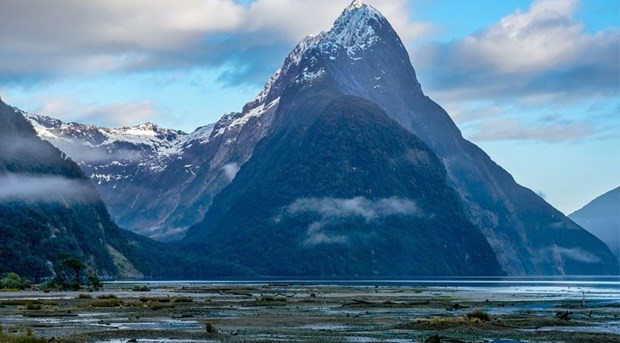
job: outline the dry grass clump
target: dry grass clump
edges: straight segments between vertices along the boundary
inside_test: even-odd
[[[117,296],[113,294],[107,294],[105,295],[101,295],[96,298],[98,299],[117,299]]]
[[[92,307],[117,307],[121,306],[122,303],[119,299],[115,298],[105,299],[106,298],[102,299],[96,300],[90,303],[91,308]]]
[[[491,319],[490,318],[489,314],[485,312],[480,310],[476,310],[467,314],[467,318],[471,320],[476,319],[478,319],[482,321],[488,321]]]

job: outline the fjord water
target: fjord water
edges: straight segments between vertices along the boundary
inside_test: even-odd
[[[620,275],[612,276],[563,276],[501,277],[448,277],[426,278],[387,278],[371,279],[367,278],[353,279],[305,278],[271,278],[237,279],[232,278],[204,280],[156,280],[146,281],[146,283],[161,286],[206,285],[222,286],[267,285],[293,285],[342,286],[358,286],[362,287],[373,286],[439,287],[445,287],[478,290],[484,288],[498,291],[508,289],[519,290],[523,292],[548,290],[548,292],[568,290],[574,291],[579,290],[595,290],[599,293],[604,292],[616,294],[620,304]],[[108,281],[104,284],[113,285],[144,283],[133,281]]]

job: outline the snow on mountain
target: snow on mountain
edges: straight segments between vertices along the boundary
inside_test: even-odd
[[[136,224],[125,218],[135,212],[139,212],[139,199],[145,196],[150,199],[163,197],[161,188],[157,190],[158,194],[151,194],[149,189],[153,188],[169,165],[181,159],[184,152],[209,143],[214,124],[205,125],[188,134],[182,131],[164,128],[152,123],[146,123],[130,127],[114,128],[106,128],[76,123],[65,123],[57,119],[45,116],[20,112],[32,124],[39,137],[50,142],[78,164],[85,174],[90,177],[101,195],[115,221],[125,228],[139,232],[145,227],[150,230],[150,225]],[[152,218],[159,221],[157,211],[152,211],[140,218]],[[184,169],[187,174],[193,173],[195,162]],[[200,160],[199,156],[195,159]]]
[[[374,46],[376,42],[380,40],[380,36],[376,34],[375,27],[380,27],[385,18],[379,11],[368,5],[356,0],[351,3],[342,13],[328,32],[322,32],[317,35],[309,35],[299,42],[285,60],[282,68],[276,71],[256,98],[245,105],[241,113],[232,114],[223,116],[218,122],[214,131],[215,136],[221,135],[228,129],[242,126],[253,117],[260,117],[266,113],[275,112],[281,95],[286,86],[295,83],[311,83],[325,75],[325,69],[317,64],[317,58],[306,53],[316,48],[324,55],[329,53],[334,60],[339,52],[345,50],[347,56],[353,60],[358,60],[357,54]],[[311,59],[308,64],[304,65],[303,71],[299,69],[305,56]]]
[[[112,165],[125,165],[129,162],[152,172],[160,172],[165,168],[169,160],[182,153],[183,148],[193,141],[207,143],[213,127],[213,124],[201,127],[189,134],[179,130],[162,128],[155,124],[149,122],[131,127],[113,128],[106,128],[72,122],[68,123],[46,116],[34,114],[23,113],[33,126],[40,137],[49,141],[65,152],[68,156],[81,165],[87,165],[97,170],[108,163]],[[112,177],[97,173],[98,181],[108,182]]]

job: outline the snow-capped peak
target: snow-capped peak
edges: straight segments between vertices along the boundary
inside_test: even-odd
[[[349,6],[348,5],[347,9],[356,9],[362,7],[364,5],[363,1],[359,0],[353,0]]]
[[[279,98],[286,87],[292,83],[311,84],[320,79],[327,73],[315,56],[309,56],[309,64],[303,64],[302,62],[307,54],[317,50],[324,57],[334,61],[343,52],[352,60],[360,59],[358,53],[373,46],[380,38],[375,30],[382,26],[385,19],[379,11],[360,0],[355,0],[343,11],[329,31],[307,36],[299,42],[285,60],[282,68],[276,71],[256,98],[246,104],[241,113],[235,115],[235,119],[230,121],[228,117],[222,117],[213,131],[213,136],[219,136],[231,128],[244,126],[252,117],[260,117],[267,112],[276,110]]]
[[[373,23],[380,23],[384,17],[374,8],[359,1],[353,1],[350,6],[346,8],[335,22],[333,27],[327,34],[322,44],[333,45],[349,49],[353,49],[351,52],[363,49],[373,44],[378,38]],[[351,53],[348,52],[350,57]]]

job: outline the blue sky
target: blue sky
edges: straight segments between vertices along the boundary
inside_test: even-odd
[[[533,189],[565,213],[572,212],[594,197],[620,185],[620,25],[618,0],[579,1],[575,0],[487,0],[467,1],[445,0],[367,0],[390,20],[407,47],[424,91],[448,111],[467,138],[476,143],[524,185]],[[136,1],[6,0],[0,4],[0,95],[4,100],[27,111],[53,116],[65,120],[115,127],[151,121],[163,126],[187,131],[217,120],[224,113],[240,110],[244,103],[254,98],[291,49],[306,35],[327,29],[350,0],[230,0]]]

